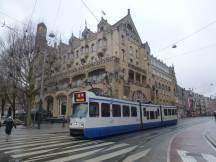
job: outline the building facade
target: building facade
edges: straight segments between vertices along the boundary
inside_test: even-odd
[[[142,42],[137,31],[130,14],[130,10],[129,9],[127,15],[111,26],[105,19],[101,18],[101,20],[97,26],[97,32],[92,32],[86,25],[81,38],[77,38],[73,34],[69,40],[69,44],[60,43],[51,47],[47,45],[46,36],[46,26],[42,23],[38,25],[37,35],[38,46],[44,54],[46,54],[46,78],[43,106],[55,116],[64,115],[70,115],[72,111],[72,96],[75,91],[87,90],[95,92],[96,94],[113,97],[121,99],[134,100],[140,100],[144,102],[148,102],[160,104],[171,105],[175,104],[175,90],[176,82],[174,69],[173,67],[169,67],[150,55],[151,51],[147,42],[143,43]],[[40,78],[37,83],[39,87]]]
[[[174,105],[175,103],[176,84],[176,80],[174,68],[173,66],[170,67],[163,63],[163,62],[159,60],[155,57],[151,55],[149,55],[150,65],[150,76],[149,76],[151,80],[150,79],[152,90],[152,100],[153,102],[158,104],[169,105],[169,104]]]
[[[176,93],[176,104],[178,111],[179,117],[187,117],[198,116],[211,115],[216,109],[216,100],[212,98],[208,97],[206,97],[203,95],[199,94],[195,92],[191,89],[187,90],[186,89],[181,87],[178,85],[177,84]]]

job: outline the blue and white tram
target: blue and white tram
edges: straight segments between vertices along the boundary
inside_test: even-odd
[[[123,100],[100,96],[98,96],[91,92],[86,91],[82,92],[75,92],[73,96],[73,102],[72,106],[73,112],[70,121],[70,135],[82,135],[86,138],[93,138],[106,136],[121,133],[150,128],[158,127],[175,124],[177,123],[177,115],[175,106],[166,106],[147,104],[142,104],[142,103]]]

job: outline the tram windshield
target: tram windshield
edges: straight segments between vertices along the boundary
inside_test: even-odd
[[[72,118],[81,118],[86,117],[88,108],[88,104],[86,103],[75,103],[77,104],[73,104],[73,109]]]

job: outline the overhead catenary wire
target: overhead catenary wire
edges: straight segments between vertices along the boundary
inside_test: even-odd
[[[35,0],[35,1],[32,11],[30,15],[29,21],[27,27],[28,28],[30,24],[34,13],[36,8],[37,2],[37,0]]]
[[[166,46],[158,50],[156,53],[158,53],[169,48],[173,45],[177,45],[176,44],[181,42],[187,39],[188,39],[193,36],[197,34],[198,33],[199,33],[212,25],[214,25],[216,22],[216,20],[215,20],[211,22],[195,31],[185,36],[178,40],[173,42]]]
[[[95,19],[99,22],[99,20],[93,12],[84,1],[85,0],[81,0],[81,1],[83,4],[88,10]]]
[[[98,23],[100,22],[98,18],[97,20],[97,18],[90,8],[89,9],[88,5],[82,0],[81,1],[86,8],[87,8],[91,15],[95,18]],[[114,43],[115,43],[120,46],[120,44],[114,40],[113,39]],[[80,32],[80,34],[81,34],[81,33]]]
[[[58,6],[54,20],[53,25],[53,26],[55,30],[56,23],[59,13],[61,6],[61,4],[62,0],[59,0]]]
[[[18,18],[15,18],[1,11],[0,10],[0,14],[1,14],[15,21],[20,23],[21,25],[26,26],[27,25],[27,28],[29,27],[31,20],[35,10],[37,2],[37,0],[35,0],[35,2],[30,16],[29,21],[27,24],[17,19]],[[3,27],[5,27],[17,33],[18,33],[15,29],[7,25],[6,26],[5,20],[2,26]],[[27,29],[26,30],[27,33]]]
[[[182,53],[169,57],[168,57],[161,60],[167,60],[180,56],[191,54],[197,51],[203,50],[208,48],[215,47],[216,47],[216,43],[212,44],[210,44],[203,47],[197,48],[187,52]]]
[[[7,14],[1,11],[0,10],[0,14],[4,15],[5,16],[18,22],[23,25],[27,25],[25,23]]]

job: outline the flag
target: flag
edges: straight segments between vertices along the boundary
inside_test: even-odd
[[[106,14],[102,9],[101,11],[104,16],[106,15]]]
[[[85,27],[87,27],[87,22],[85,18]]]

